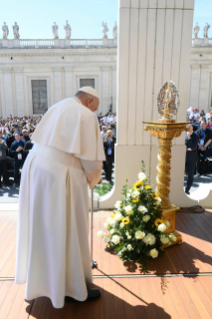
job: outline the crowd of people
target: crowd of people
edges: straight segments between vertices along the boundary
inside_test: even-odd
[[[31,140],[31,136],[41,120],[42,116],[25,117],[19,118],[10,116],[12,117],[6,119],[0,118],[0,188],[2,179],[6,185],[13,185],[13,187],[18,187],[20,183],[20,171],[29,152],[33,148],[33,143]],[[187,120],[190,125],[189,130],[186,134],[185,142],[186,146],[186,161],[185,170],[188,177],[185,191],[188,195],[192,185],[194,175],[197,174],[200,176],[204,175],[210,172],[210,168],[212,165],[212,141],[212,111],[206,114],[202,109],[201,113],[197,108],[189,108],[187,112]],[[103,164],[103,168],[106,180],[112,185],[112,172],[115,154],[116,132],[116,113],[110,112],[104,115],[101,112],[98,116],[98,119],[104,148],[106,160]],[[10,177],[14,177],[11,182]]]
[[[26,158],[30,150],[33,146],[31,139],[32,134],[38,125],[42,117],[41,116],[33,117],[24,117],[20,118],[16,117],[13,119],[11,115],[9,118],[0,118],[0,186],[1,188],[2,178],[5,184],[5,185],[9,186],[18,187],[20,183],[20,169],[23,165]],[[10,181],[10,177],[13,177],[13,182]]]
[[[116,113],[108,113],[103,116],[101,112],[98,117],[100,128],[105,153],[106,161],[103,162],[103,169],[105,173],[106,180],[112,185],[113,184],[112,177],[112,167],[113,169],[115,147],[114,146],[116,142]]]
[[[190,193],[190,189],[193,183],[194,174],[198,174],[198,176],[206,175],[206,174],[211,172],[212,148],[212,111],[205,114],[204,110],[200,111],[196,108],[189,107],[187,114],[187,120],[190,125],[189,130],[186,134],[185,142],[186,146],[186,162],[185,169],[188,176],[187,183],[185,191],[189,196]]]

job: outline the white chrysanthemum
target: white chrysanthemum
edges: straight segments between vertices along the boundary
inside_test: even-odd
[[[167,244],[169,242],[169,238],[167,237],[161,237],[160,240],[163,244]]]
[[[145,232],[141,231],[137,231],[135,234],[135,238],[140,240],[144,238],[145,236]]]
[[[170,240],[174,242],[177,240],[176,236],[173,235],[175,234],[170,234],[169,237]]]
[[[150,256],[153,258],[157,258],[158,256],[158,252],[155,248],[151,250],[150,251]]]
[[[138,190],[134,190],[132,194],[132,197],[135,198],[139,197],[140,193]]]
[[[111,236],[115,231],[114,229],[111,229],[110,232]]]
[[[150,216],[149,215],[145,215],[143,218],[144,223],[145,222],[148,222],[150,220]]]
[[[117,235],[113,235],[111,241],[116,245],[120,243],[120,237]]]
[[[120,209],[121,207],[122,202],[121,201],[117,201],[115,205],[114,204],[115,208]]]
[[[138,212],[139,211],[144,214],[149,211],[147,209],[145,206],[139,206],[138,208]]]
[[[107,235],[101,230],[102,231],[98,231],[98,237],[102,239],[103,238]]]
[[[138,180],[142,182],[147,179],[146,175],[144,174],[146,173],[140,172],[139,172],[138,176]]]
[[[130,198],[132,194],[130,193],[128,193],[127,196],[127,198]]]
[[[125,247],[123,247],[122,250],[125,251],[128,249]]]
[[[121,250],[118,252],[118,256],[121,256],[123,254],[123,250]]]
[[[157,207],[158,206],[161,205],[161,201],[162,201],[160,197],[156,197],[158,198],[155,198]]]
[[[126,227],[125,226],[123,222],[122,221],[120,224],[120,228]]]
[[[157,230],[161,232],[167,231],[166,230],[167,228],[165,224],[163,223],[162,223],[158,226]]]
[[[133,207],[130,205],[128,205],[124,207],[124,209],[127,215],[128,214],[129,215],[133,213]]]
[[[143,242],[147,245],[151,245],[155,244],[156,239],[154,235],[150,233],[147,235],[145,235],[147,236],[143,238]]]
[[[104,224],[104,226],[108,231],[110,227],[110,223],[109,225],[106,221]]]
[[[120,222],[123,218],[123,215],[119,212],[117,212],[113,219],[118,222],[119,220]]]
[[[131,244],[129,244],[128,243],[127,248],[129,251],[133,250],[133,248]]]
[[[164,221],[165,226],[166,224],[167,230],[170,226],[170,222],[168,221]]]
[[[110,225],[111,227],[115,228],[116,224],[116,220],[112,219],[111,218]]]
[[[133,236],[129,235],[128,234],[127,239],[131,239],[132,237]]]

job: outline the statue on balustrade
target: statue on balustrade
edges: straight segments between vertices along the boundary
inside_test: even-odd
[[[3,39],[7,39],[9,34],[9,30],[7,24],[6,26],[6,22],[5,21],[3,27],[2,25],[3,35]]]
[[[15,22],[15,26],[14,24],[13,29],[14,39],[19,39],[20,38],[19,29],[19,25],[18,27],[17,22]]]
[[[68,25],[68,20],[66,20],[66,26],[65,24],[64,28],[66,31],[66,38],[67,40],[71,38],[71,28],[69,24]]]
[[[195,38],[198,38],[198,34],[200,30],[200,28],[197,22],[196,24],[193,30],[194,30],[194,34]]]
[[[113,38],[116,39],[117,39],[118,35],[118,31],[117,22],[115,22],[115,25],[113,29]]]
[[[107,38],[107,33],[109,30],[107,24],[107,23],[102,22],[102,24],[103,28],[104,28],[102,32],[104,33],[103,38],[103,39],[107,39],[108,37]]]
[[[203,35],[204,38],[208,38],[208,31],[210,27],[210,26],[207,22],[204,28]]]
[[[59,39],[58,30],[58,25],[57,27],[56,22],[54,22],[54,25],[52,27],[52,31],[54,35],[54,39]]]

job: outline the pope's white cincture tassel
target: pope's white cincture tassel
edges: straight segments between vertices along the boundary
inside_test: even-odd
[[[92,268],[96,268],[97,267],[97,263],[94,259],[93,261],[93,227],[94,229],[93,224],[93,188],[91,191],[91,266]]]

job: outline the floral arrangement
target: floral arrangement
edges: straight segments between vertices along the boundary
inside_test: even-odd
[[[143,162],[142,170],[138,175],[138,181],[130,188],[126,185],[122,188],[123,199],[116,202],[115,209],[110,217],[109,216],[104,224],[104,226],[108,232],[107,234],[101,230],[97,233],[100,238],[105,238],[105,242],[107,242],[107,249],[116,252],[123,261],[130,261],[132,260],[140,264],[144,271],[146,270],[146,265],[150,258],[156,258],[163,255],[163,251],[160,247],[165,244],[169,244],[176,241],[176,238],[173,233],[164,233],[170,226],[169,222],[162,219],[161,200],[156,192],[155,193],[147,182],[147,177],[145,173],[145,167]]]

